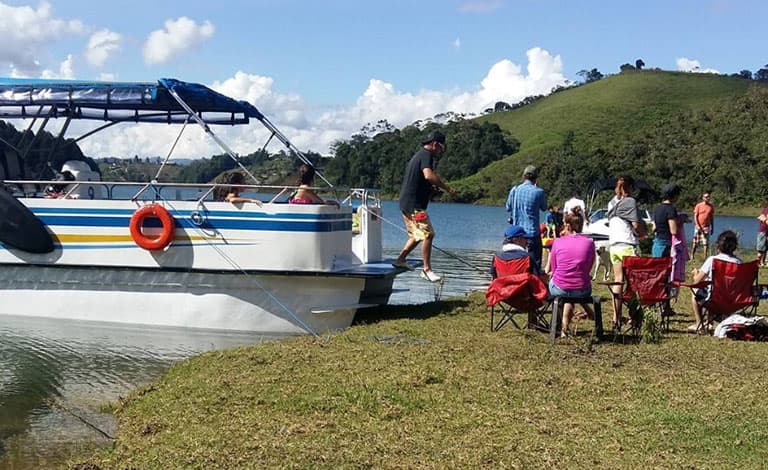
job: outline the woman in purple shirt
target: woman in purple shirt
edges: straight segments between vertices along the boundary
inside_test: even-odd
[[[554,296],[568,298],[590,297],[592,288],[590,272],[595,259],[595,246],[593,240],[581,234],[584,222],[584,217],[579,207],[572,212],[566,215],[564,221],[564,236],[555,239],[551,249],[550,258],[551,278],[549,284],[550,294]],[[574,304],[565,302],[563,309],[563,322],[562,329],[564,336],[568,330],[574,310]],[[584,306],[588,316],[594,315],[589,304]]]

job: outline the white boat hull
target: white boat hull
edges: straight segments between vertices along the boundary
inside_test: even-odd
[[[362,278],[218,273],[193,273],[114,269],[99,269],[25,266],[3,266],[0,270],[0,314],[177,327],[287,334],[334,331],[348,327],[353,319],[365,282]]]
[[[349,327],[358,308],[387,303],[396,271],[390,264],[370,256],[380,256],[380,222],[374,224],[375,217],[364,214],[361,233],[353,244],[350,206],[273,204],[236,206],[228,203],[204,201],[164,202],[176,225],[172,242],[164,249],[150,251],[137,246],[128,230],[129,218],[142,203],[123,200],[81,200],[25,198],[21,200],[43,223],[54,239],[54,250],[46,254],[32,254],[0,244],[0,314],[190,328],[259,332],[269,334],[319,334]],[[373,237],[373,249],[358,238]],[[204,213],[204,224],[197,218]]]

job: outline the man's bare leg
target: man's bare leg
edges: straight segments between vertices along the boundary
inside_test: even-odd
[[[406,242],[399,255],[396,262],[400,262],[405,263],[407,257],[411,252],[419,243],[418,241],[410,237]]]
[[[433,237],[429,236],[424,240],[421,248],[423,261],[423,271],[431,271],[431,261],[432,241]]]

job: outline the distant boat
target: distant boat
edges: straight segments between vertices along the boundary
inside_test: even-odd
[[[149,182],[120,183],[100,181],[100,174],[83,162],[75,160],[56,170],[72,174],[75,180],[62,183],[45,180],[7,179],[1,183],[11,197],[0,198],[0,250],[0,314],[164,326],[293,334],[326,332],[349,327],[357,309],[388,303],[397,269],[382,257],[381,203],[375,190],[326,188],[336,196],[341,205],[289,204],[284,201],[293,187],[242,186],[244,190],[266,195],[261,206],[254,203],[235,204],[212,200],[218,186]],[[305,163],[311,163],[257,108],[247,102],[234,100],[198,84],[163,78],[155,83],[108,83],[50,80],[0,79],[0,119],[31,119],[43,128],[50,118],[65,119],[64,130],[71,120],[103,121],[101,126],[79,138],[119,123],[154,123],[179,125],[180,135],[188,124],[202,126],[227,154],[237,161],[237,157],[212,130],[213,125],[244,125],[256,120],[290,152]],[[45,188],[55,183],[61,191],[57,198],[46,197]],[[359,218],[353,234],[353,216]]]
[[[597,204],[601,199],[601,194],[614,190],[616,183],[616,177],[594,181],[588,190],[587,211],[589,215],[587,223],[583,229],[583,233],[590,236],[598,246],[607,246],[609,231],[608,226],[610,220],[606,217],[607,207]],[[642,180],[636,180],[635,183],[637,187],[635,197],[639,204],[639,215],[649,228],[652,227],[652,218],[650,212],[646,209],[646,205],[658,201],[658,194],[652,187]]]

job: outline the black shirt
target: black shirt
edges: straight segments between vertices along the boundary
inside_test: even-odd
[[[676,219],[678,215],[676,208],[670,203],[663,203],[654,209],[653,217],[655,228],[655,237],[659,239],[670,240],[672,236],[670,231],[669,222],[670,219]]]
[[[401,188],[399,201],[401,211],[407,214],[411,214],[415,209],[426,210],[432,193],[432,184],[424,178],[423,169],[427,168],[434,169],[434,161],[432,152],[422,148],[414,154],[407,164]]]

